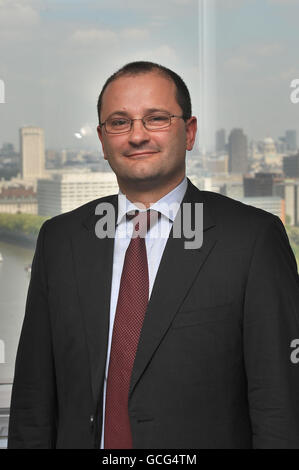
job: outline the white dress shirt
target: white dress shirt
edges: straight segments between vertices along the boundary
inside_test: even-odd
[[[184,196],[188,185],[186,175],[182,182],[171,191],[151,206],[149,208],[161,212],[161,216],[154,225],[152,225],[145,236],[145,240],[148,263],[149,281],[149,299],[164,250],[172,225]],[[109,362],[114,321],[125,254],[130,242],[133,231],[133,221],[126,221],[126,213],[133,210],[143,211],[130,201],[119,190],[118,197],[118,213],[117,224],[115,234],[112,278],[110,305],[110,316],[108,346],[105,374],[103,396],[103,419],[101,445],[102,450],[104,447],[105,402]]]

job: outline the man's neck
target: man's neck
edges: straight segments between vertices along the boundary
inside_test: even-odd
[[[182,175],[176,180],[172,181],[167,184],[165,184],[161,187],[154,188],[152,187],[148,189],[143,189],[142,191],[131,188],[125,188],[120,185],[120,189],[122,193],[126,195],[127,199],[133,203],[138,207],[140,203],[140,208],[144,207],[149,208],[153,204],[159,200],[178,186],[182,182],[186,175]]]

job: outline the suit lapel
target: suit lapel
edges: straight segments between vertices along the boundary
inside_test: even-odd
[[[151,359],[170,325],[175,315],[186,296],[197,274],[213,249],[217,241],[216,227],[211,214],[206,204],[203,204],[203,244],[201,248],[193,249],[185,249],[185,237],[177,238],[172,237],[173,227],[172,229],[161,260],[146,313],[141,333],[132,373],[129,396],[129,400],[131,399],[133,392],[147,365]],[[196,202],[203,202],[202,193],[188,181],[188,187],[182,203],[190,203],[193,209]]]
[[[95,215],[95,208],[97,203],[101,202],[112,203],[117,217],[117,195],[113,196],[96,201],[91,213],[84,221],[80,232],[74,235],[72,241],[73,245],[75,269],[78,286],[79,297],[85,330],[90,363],[92,390],[95,405],[98,402],[100,394],[100,387],[104,376],[108,343],[111,282],[112,278],[114,238],[109,238],[99,239],[95,233],[95,227],[97,222],[101,217]]]

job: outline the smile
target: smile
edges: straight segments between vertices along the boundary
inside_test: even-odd
[[[136,157],[140,157],[152,155],[158,152],[139,152],[141,153],[136,153],[129,155],[128,154],[128,158]]]

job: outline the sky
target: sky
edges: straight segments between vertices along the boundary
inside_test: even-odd
[[[13,142],[18,149],[18,129],[26,124],[45,128],[47,148],[99,147],[96,136],[97,115],[96,102],[105,80],[125,63],[135,60],[151,60],[171,68],[182,76],[189,88],[193,103],[193,114],[199,118],[199,145],[212,150],[215,130],[224,126],[228,133],[233,127],[241,127],[250,139],[276,138],[284,134],[286,129],[299,129],[299,106],[290,102],[290,82],[299,76],[299,35],[297,21],[299,14],[299,0],[125,0],[22,0],[0,0],[0,78],[5,84],[5,103],[0,104],[0,143]],[[83,127],[87,134],[79,143],[75,136]]]

